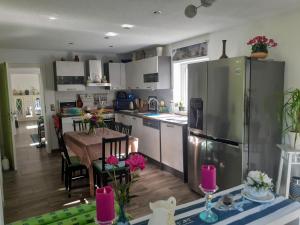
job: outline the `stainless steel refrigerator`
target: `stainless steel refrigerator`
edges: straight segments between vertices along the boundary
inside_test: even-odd
[[[221,190],[241,184],[249,170],[262,170],[275,179],[278,169],[278,165],[280,153],[276,146],[281,140],[282,124],[280,118],[283,101],[284,75],[284,62],[252,60],[246,56],[192,64],[188,65],[188,96],[189,100],[188,125],[188,184],[195,191],[201,193],[198,187],[201,176],[201,165],[208,163],[216,165],[217,169],[217,184]]]

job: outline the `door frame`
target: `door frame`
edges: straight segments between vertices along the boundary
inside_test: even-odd
[[[46,86],[44,77],[45,75],[45,69],[43,64],[22,63],[8,63],[8,71],[7,76],[8,74],[8,80],[9,98],[11,112],[12,112],[12,108],[13,92],[11,84],[11,77],[12,71],[13,69],[24,68],[39,68],[40,71],[39,76],[39,82],[40,88],[39,93],[40,91],[41,107],[42,115],[44,118],[46,145],[46,150],[48,153],[50,152],[48,143],[49,137],[48,126],[46,114],[45,93],[45,89],[44,87]],[[14,150],[14,160],[16,160],[16,154],[15,141],[13,136]],[[17,164],[15,164],[15,170],[17,170]],[[14,126],[14,124],[11,125]]]

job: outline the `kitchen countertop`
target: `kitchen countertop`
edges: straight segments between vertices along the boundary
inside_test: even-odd
[[[114,113],[117,113],[132,116],[133,116],[145,119],[150,119],[157,120],[168,123],[176,125],[180,125],[183,126],[187,125],[188,121],[187,123],[188,119],[187,116],[180,115],[167,113],[159,113],[149,112],[141,113],[133,111],[127,110],[121,110]]]

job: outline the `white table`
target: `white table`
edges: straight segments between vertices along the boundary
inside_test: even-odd
[[[290,182],[291,178],[291,173],[292,165],[300,165],[300,150],[295,150],[297,149],[292,148],[288,145],[279,145],[281,144],[277,145],[281,150],[281,154],[280,161],[278,176],[276,187],[276,193],[279,194],[280,187],[282,178],[283,166],[283,162],[287,163],[287,172],[286,183],[285,196],[286,198],[289,197]]]
[[[263,204],[253,203],[249,201],[244,204],[244,211],[235,211],[234,215],[227,216],[227,217],[214,224],[216,225],[221,225],[233,223],[252,225],[278,225],[289,224],[291,221],[293,224],[300,224],[300,203],[293,201],[282,196],[278,196],[272,203]],[[202,221],[199,220],[198,215],[201,211],[205,210],[205,198],[200,199],[192,202],[177,206],[175,219],[178,224],[183,225],[203,225]],[[235,195],[235,197],[240,198],[240,191],[243,189],[244,185],[241,185],[236,187],[216,193],[213,198],[217,198],[226,194],[230,193]],[[152,215],[148,215],[131,221],[131,225],[147,225],[147,221]],[[248,218],[252,217],[252,219]],[[183,221],[187,221],[186,223]]]

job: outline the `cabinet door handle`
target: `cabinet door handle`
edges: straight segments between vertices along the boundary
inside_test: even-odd
[[[166,126],[170,128],[174,128],[174,125],[167,124]]]
[[[136,120],[136,118],[134,117],[131,118],[134,120]]]
[[[140,89],[139,88],[137,85],[136,89]]]

